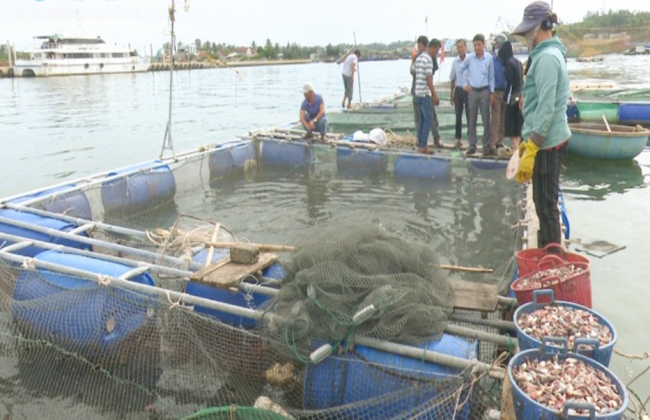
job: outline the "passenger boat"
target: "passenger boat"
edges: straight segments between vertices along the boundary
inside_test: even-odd
[[[36,36],[35,39],[43,40],[40,48],[28,51],[31,58],[24,60],[17,60],[15,64],[15,74],[24,77],[38,77],[72,75],[79,75],[146,72],[148,68],[150,59],[138,56],[128,48],[107,44],[99,37],[95,38],[77,37],[65,37],[57,35]]]
[[[572,135],[569,142],[569,153],[579,156],[591,158],[604,159],[631,159],[637,156],[644,150],[650,134],[650,130],[645,129],[641,127],[633,127],[617,125],[606,126],[605,124],[583,123],[570,124]]]

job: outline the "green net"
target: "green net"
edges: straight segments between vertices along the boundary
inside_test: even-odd
[[[282,343],[288,354],[307,359],[312,341],[318,339],[338,345],[354,341],[355,337],[362,336],[402,343],[419,344],[428,342],[442,334],[452,308],[454,293],[448,278],[441,273],[431,250],[425,246],[408,242],[374,225],[362,224],[336,226],[322,231],[300,244],[289,262],[284,265],[287,274],[277,300],[269,311],[285,319],[286,325],[261,330],[263,335],[270,335],[270,341]]]

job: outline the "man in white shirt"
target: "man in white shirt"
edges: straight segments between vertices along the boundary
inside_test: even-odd
[[[343,65],[342,74],[344,86],[344,95],[342,105],[343,108],[346,108],[346,98],[348,101],[347,108],[351,110],[351,103],[353,96],[353,91],[354,77],[356,70],[359,57],[360,58],[361,54],[359,50],[355,50],[354,53],[349,55],[346,59]]]

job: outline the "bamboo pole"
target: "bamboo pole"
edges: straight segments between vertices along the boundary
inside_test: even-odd
[[[211,247],[223,249],[224,248],[231,248],[243,244],[255,247],[259,250],[263,252],[291,252],[295,250],[295,247],[291,246],[284,245],[264,244],[251,243],[237,242],[205,242],[205,247]]]
[[[356,72],[357,72],[358,80],[359,98],[359,102],[362,103],[361,87],[360,68],[360,63],[361,62],[357,61]],[[353,32],[354,36],[355,48],[357,47],[356,34],[356,32]]]
[[[456,271],[460,271],[476,273],[493,273],[494,271],[493,269],[483,268],[466,267],[460,266],[441,264],[439,265],[434,265],[435,267],[447,270]]]
[[[211,238],[211,242],[205,264],[205,267],[208,267],[211,263],[215,248],[214,245],[217,242],[218,236],[219,231],[221,227],[221,223],[217,223],[215,226],[212,237]]]
[[[447,325],[444,330],[446,332],[453,335],[456,335],[494,343],[510,348],[514,348],[517,344],[517,341],[505,336],[471,329],[454,325]]]

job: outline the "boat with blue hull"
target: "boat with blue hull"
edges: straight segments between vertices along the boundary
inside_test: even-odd
[[[576,124],[570,124],[572,135],[569,141],[568,150],[570,154],[589,158],[613,160],[632,159],[640,154],[645,148],[650,134],[650,130],[645,129],[641,127],[633,127],[617,125],[611,125],[587,123],[578,123]]]

